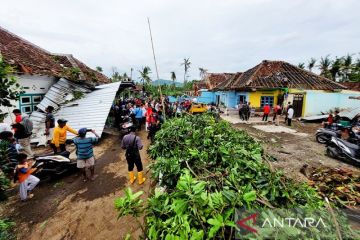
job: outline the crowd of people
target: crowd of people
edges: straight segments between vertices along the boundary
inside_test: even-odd
[[[34,197],[31,192],[40,180],[32,174],[38,170],[33,167],[34,161],[34,155],[31,146],[31,138],[33,127],[33,123],[27,115],[21,113],[20,109],[13,109],[14,118],[14,122],[10,125],[3,122],[0,125],[0,140],[2,144],[6,144],[6,153],[7,158],[4,164],[16,163],[12,172],[5,172],[8,176],[12,176],[15,182],[19,182],[19,189],[20,199],[24,201]],[[46,116],[44,121],[45,129],[44,134],[54,154],[55,155],[66,151],[67,132],[71,132],[77,136],[72,141],[76,147],[77,162],[77,167],[81,171],[85,181],[89,179],[94,180],[95,178],[94,172],[95,158],[94,160],[93,145],[98,141],[99,135],[92,129],[82,128],[77,131],[67,125],[67,120],[61,118],[56,121],[53,112],[54,108],[51,106],[46,107]],[[96,137],[86,137],[86,132],[92,132]],[[88,167],[90,171],[90,178],[87,177],[86,170]]]
[[[283,113],[285,117],[285,123],[289,126],[293,125],[292,124],[292,120],[294,116],[294,110],[292,104],[289,102],[286,108],[282,108],[279,104],[275,105],[272,110],[269,104],[265,104],[263,108],[262,109],[262,121],[267,122],[269,117],[272,112],[273,116],[272,122],[274,122],[278,127],[280,121],[280,117]],[[250,102],[240,102],[236,107],[238,111],[239,116],[242,121],[249,121],[251,114],[251,106]]]

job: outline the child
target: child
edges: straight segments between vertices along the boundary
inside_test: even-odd
[[[18,164],[15,171],[16,171],[16,177],[20,184],[19,191],[21,200],[24,201],[28,199],[31,199],[34,195],[30,193],[39,182],[40,180],[36,177],[30,174],[36,171],[36,168],[31,168],[32,164],[27,161],[27,155],[20,152],[17,156]]]

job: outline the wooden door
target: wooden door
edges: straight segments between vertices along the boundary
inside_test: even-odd
[[[297,118],[302,116],[303,103],[304,95],[302,94],[294,94],[293,101],[294,117],[296,117]]]

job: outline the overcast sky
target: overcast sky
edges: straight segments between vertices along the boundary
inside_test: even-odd
[[[112,67],[116,67],[121,72],[130,72],[131,67],[137,72],[143,66],[150,66],[153,72],[152,77],[156,78],[146,17],[150,17],[160,77],[169,80],[171,71],[175,71],[179,80],[183,81],[183,68],[180,64],[186,56],[192,63],[189,79],[199,78],[198,68],[203,67],[212,72],[231,72],[244,71],[265,59],[274,60],[284,60],[294,64],[307,61],[312,57],[319,58],[328,54],[333,57],[360,52],[360,0],[211,0],[104,0],[100,1],[90,0],[63,0],[59,1],[39,0],[17,0],[15,1],[2,1],[0,9],[0,25],[12,32],[54,53],[70,53],[91,67],[101,66],[106,74],[110,76]]]

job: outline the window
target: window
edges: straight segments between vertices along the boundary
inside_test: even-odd
[[[270,107],[273,107],[274,103],[274,97],[272,96],[261,96],[260,100],[260,104],[261,108],[265,106],[267,104],[269,104]]]
[[[20,109],[22,113],[30,114],[38,109],[37,106],[41,101],[43,98],[44,94],[22,94],[24,95],[20,95],[19,109]]]
[[[20,99],[21,104],[30,104],[31,102],[31,97],[29,96],[21,96]]]
[[[32,111],[32,106],[22,106],[21,108],[21,112],[24,113],[30,114]]]
[[[246,95],[239,95],[237,100],[237,104],[240,104],[240,102],[245,103],[246,101]]]

